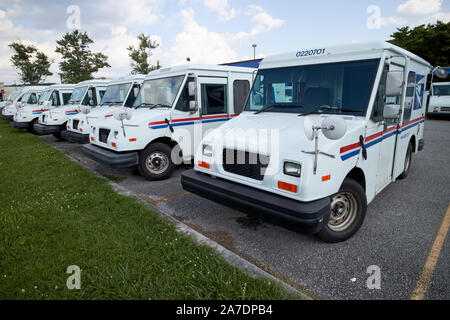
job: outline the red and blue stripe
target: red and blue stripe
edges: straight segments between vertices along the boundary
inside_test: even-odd
[[[178,127],[194,125],[196,123],[201,122],[202,124],[213,123],[224,122],[228,121],[233,118],[239,115],[220,115],[218,116],[206,116],[201,118],[197,117],[195,118],[175,119],[170,121],[171,127]],[[168,124],[164,121],[157,122],[153,122],[149,123],[149,128],[154,129],[152,130],[164,129],[168,128]]]
[[[404,132],[415,127],[420,124],[425,122],[425,117],[422,117],[408,122],[399,127],[395,126],[389,128],[385,131],[380,132],[367,137],[365,140],[365,145],[366,149],[367,149],[391,137]],[[359,142],[341,148],[340,151],[342,161],[345,161],[349,159],[359,155],[361,151],[361,145]]]

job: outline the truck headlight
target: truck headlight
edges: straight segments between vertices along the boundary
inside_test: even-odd
[[[203,156],[210,157],[214,156],[213,155],[213,149],[212,145],[203,145],[203,150],[202,152]]]
[[[295,177],[300,177],[301,175],[301,165],[296,163],[286,162],[284,164],[284,174]]]

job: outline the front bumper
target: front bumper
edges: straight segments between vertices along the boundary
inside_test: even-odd
[[[3,113],[0,117],[2,120],[12,120],[14,116],[12,115],[3,115]]]
[[[104,149],[91,144],[87,145],[82,146],[82,150],[85,155],[94,160],[105,166],[113,168],[125,168],[132,167],[138,165],[139,161],[138,152],[132,152],[120,153]]]
[[[34,131],[39,135],[47,135],[60,132],[60,126],[54,125],[46,125],[38,123],[35,123],[33,127]]]
[[[263,216],[269,218],[277,218],[276,223],[280,222],[288,227],[307,234],[316,234],[324,228],[329,220],[331,209],[331,201],[329,197],[311,202],[301,202],[264,191],[253,188],[233,182],[209,176],[198,172],[194,170],[190,170],[183,173],[181,181],[184,190],[235,209],[259,216]]]
[[[30,124],[29,122],[21,122],[11,121],[10,123],[12,127],[19,129],[25,129],[29,128]]]
[[[84,144],[88,144],[89,142],[89,134],[83,134],[75,132],[68,130],[64,130],[66,131],[62,131],[61,134],[62,139],[63,139],[72,143]]]

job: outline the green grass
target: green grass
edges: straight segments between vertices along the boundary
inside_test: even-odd
[[[197,245],[192,239],[176,232],[172,224],[133,199],[116,194],[106,182],[90,173],[33,135],[11,128],[8,122],[0,120],[0,299],[211,299],[287,299],[292,298],[279,287],[263,279],[254,279],[227,263],[210,248]],[[76,265],[81,268],[81,290],[69,290],[65,285],[70,274],[66,274],[67,266]]]

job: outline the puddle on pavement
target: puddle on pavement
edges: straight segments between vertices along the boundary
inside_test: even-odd
[[[255,217],[249,216],[243,216],[245,217],[240,217],[235,219],[236,222],[244,228],[246,229],[250,229],[255,231],[258,230],[259,227],[263,225],[263,222],[259,219]]]

